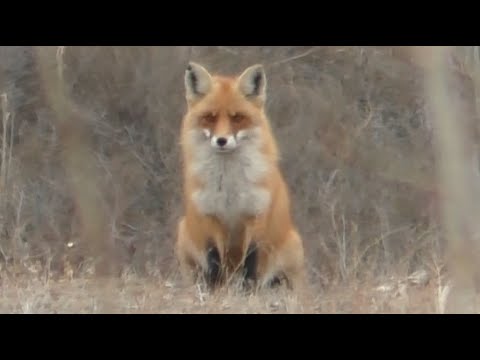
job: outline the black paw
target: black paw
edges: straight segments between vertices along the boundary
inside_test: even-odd
[[[275,275],[270,281],[269,280],[268,286],[273,289],[281,286],[284,285],[288,287],[289,287],[289,282],[286,276],[282,273]]]
[[[251,243],[248,248],[247,252],[243,266],[243,283],[245,289],[251,289],[255,283],[257,279],[257,271],[258,255],[258,251],[257,247],[255,243]]]
[[[207,264],[208,268],[206,274],[206,280],[208,287],[212,289],[219,285],[221,278],[221,261],[219,252],[216,246],[210,243],[207,249]]]
[[[251,243],[248,248],[243,267],[243,271],[244,279],[247,280],[256,281],[257,277],[257,273],[256,275],[257,270],[258,256],[258,251],[257,247],[255,243]]]
[[[279,276],[275,276],[270,280],[269,285],[270,288],[276,288],[282,285],[282,281],[280,277]]]

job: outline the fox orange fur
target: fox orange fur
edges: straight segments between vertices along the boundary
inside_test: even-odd
[[[266,76],[262,65],[253,65],[236,77],[212,75],[201,65],[190,62],[185,73],[185,87],[188,110],[183,119],[181,130],[181,144],[183,164],[183,189],[185,213],[178,223],[176,254],[184,278],[195,280],[191,275],[203,275],[212,288],[224,282],[227,276],[240,272],[246,281],[255,284],[257,288],[278,284],[283,279],[291,290],[304,280],[304,250],[302,240],[291,218],[289,191],[278,165],[279,158],[277,146],[264,107],[266,99]]]

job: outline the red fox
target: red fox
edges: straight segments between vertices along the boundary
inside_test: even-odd
[[[183,162],[183,191],[185,212],[178,224],[178,232],[175,250],[183,279],[194,280],[203,275],[211,289],[225,282],[226,276],[241,273],[245,284],[251,283],[256,289],[280,284],[283,279],[289,289],[295,289],[304,279],[304,250],[302,240],[292,220],[288,187],[278,167],[278,150],[265,109],[267,80],[263,66],[259,64],[251,66],[235,77],[212,75],[201,65],[190,61],[185,73],[185,93],[188,109],[182,121],[180,142]]]

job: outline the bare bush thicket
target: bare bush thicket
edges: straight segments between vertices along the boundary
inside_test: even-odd
[[[104,216],[104,236],[111,241],[110,253],[125,267],[141,273],[165,273],[176,270],[172,250],[176,222],[181,210],[178,135],[181,118],[185,109],[183,77],[187,61],[192,60],[201,63],[213,72],[234,74],[255,63],[264,63],[268,78],[268,111],[282,152],[282,166],[291,189],[295,217],[305,241],[313,283],[322,284],[334,281],[360,279],[397,273],[409,274],[419,269],[430,271],[439,266],[443,244],[437,223],[437,193],[432,127],[426,115],[424,84],[425,70],[408,49],[384,47],[67,47],[61,53],[62,95],[67,102],[71,126],[61,126],[67,115],[58,112],[58,94],[52,97],[52,77],[59,76],[57,48],[2,47],[0,51],[0,91],[2,95],[2,132],[0,182],[0,247],[2,264],[12,271],[39,271],[46,268],[50,274],[80,275],[91,270],[92,257],[85,247],[91,234],[85,231],[88,219]],[[467,48],[459,48],[451,66],[456,82],[452,85],[471,120],[471,133],[478,133],[474,77]],[[65,160],[65,141],[78,136],[82,139],[81,146],[90,164]],[[87,189],[85,194],[75,193],[75,181]],[[43,55],[51,74],[41,65]],[[93,200],[82,209],[88,195]]]

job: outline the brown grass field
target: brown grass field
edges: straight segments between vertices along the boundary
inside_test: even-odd
[[[386,47],[0,47],[1,140],[0,175],[0,313],[413,313],[478,312],[478,248],[477,201],[480,170],[480,56],[479,47],[432,48]],[[252,64],[263,63],[267,73],[267,110],[281,150],[281,165],[292,194],[293,213],[306,247],[309,287],[294,294],[280,288],[253,295],[242,293],[235,284],[214,294],[207,293],[202,284],[182,288],[173,251],[176,223],[181,213],[181,185],[178,138],[181,118],[185,110],[183,74],[189,60],[199,62],[213,72],[235,74]]]
[[[0,313],[36,314],[34,313],[69,314],[111,313],[116,314],[169,314],[211,313],[216,314],[325,314],[334,313],[345,314],[378,313],[389,314],[418,313],[435,314],[443,311],[441,293],[442,289],[435,284],[421,285],[406,280],[387,281],[382,285],[367,283],[359,283],[331,285],[328,290],[310,289],[308,296],[304,293],[293,294],[281,288],[253,295],[243,293],[234,286],[212,294],[207,293],[201,285],[184,288],[178,286],[175,282],[155,277],[145,279],[130,275],[119,279],[102,280],[84,277],[52,280],[31,276],[12,279],[3,279],[0,294]]]

